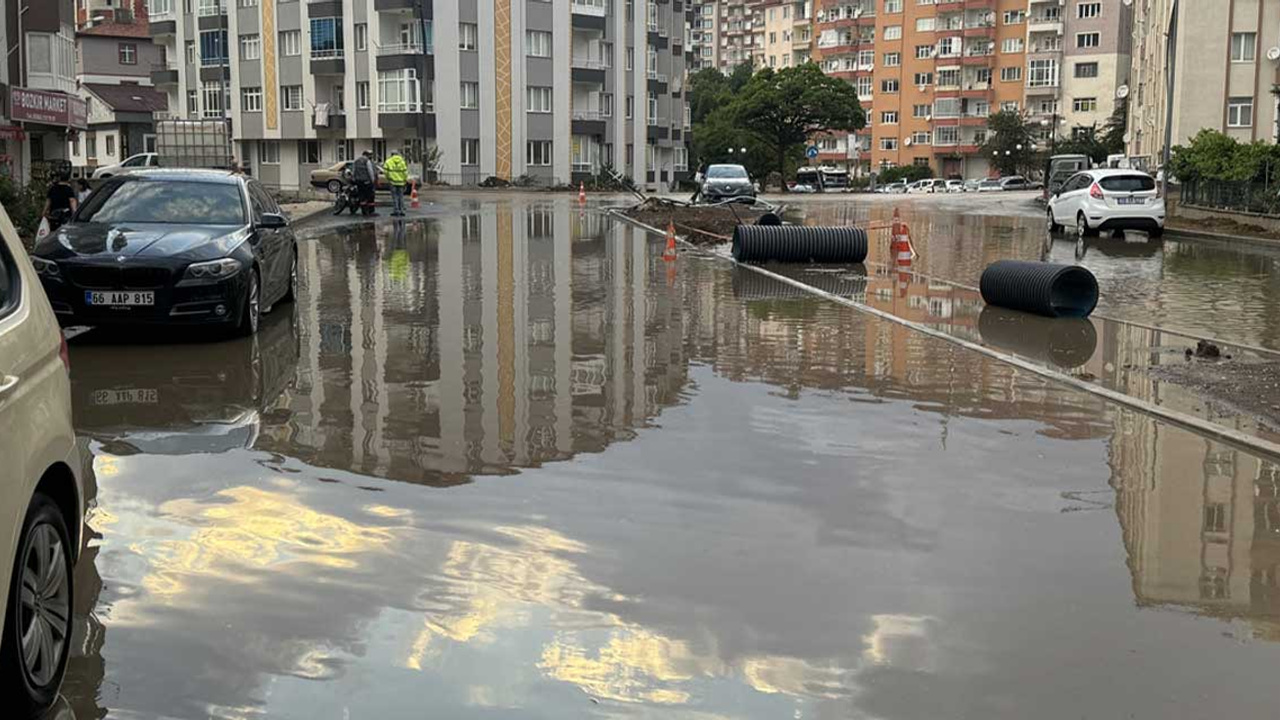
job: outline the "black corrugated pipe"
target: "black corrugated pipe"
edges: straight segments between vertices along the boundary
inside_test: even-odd
[[[983,271],[980,282],[981,295],[987,304],[1052,317],[1088,317],[1095,308],[1098,300],[1098,287],[1096,279],[1090,271],[1080,266],[1024,261],[1002,260],[991,264]]]
[[[1052,319],[987,305],[981,312],[978,325],[982,341],[986,345],[1030,359],[1067,369],[1079,367],[1091,358],[1097,346],[1097,333],[1091,320],[1079,317]]]
[[[743,300],[764,300],[814,297],[808,291],[748,269],[740,268],[733,273],[732,286],[735,298]],[[842,272],[816,273],[805,273],[795,279],[815,288],[841,297],[852,298],[864,295],[866,290],[865,268],[861,266],[841,267]]]
[[[795,225],[768,226],[754,225],[740,225],[734,231],[732,249],[733,258],[739,262],[828,263],[861,263],[866,257],[868,249],[867,235],[863,229],[854,227],[815,227]]]

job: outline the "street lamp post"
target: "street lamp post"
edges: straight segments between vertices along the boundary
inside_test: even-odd
[[[1166,76],[1166,104],[1165,113],[1164,144],[1162,156],[1161,189],[1161,197],[1168,197],[1167,189],[1172,137],[1172,127],[1176,64],[1176,42],[1178,29],[1177,25],[1179,10],[1179,0],[1173,0],[1168,26],[1167,37],[1166,61],[1168,70]]]

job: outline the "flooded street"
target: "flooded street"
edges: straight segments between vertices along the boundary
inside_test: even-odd
[[[1280,661],[1280,469],[1267,460],[885,320],[806,295],[785,284],[691,252],[664,263],[662,239],[557,195],[443,194],[424,220],[317,228],[301,243],[299,301],[274,308],[253,340],[151,344],[85,334],[70,347],[76,422],[92,466],[91,546],[77,567],[77,638],[63,694],[74,718],[806,718],[1256,718],[1274,712],[1274,668]],[[1280,254],[1166,240],[1152,245],[1101,240],[1083,254],[1102,285],[1101,314],[1279,349]],[[1062,367],[1082,368],[1116,386],[1140,382],[1124,369],[1157,342],[1140,326],[1101,322],[1065,332],[1006,331],[973,294],[889,272],[887,248],[873,243],[868,269],[823,275],[835,293]],[[1002,198],[966,210],[965,198],[900,202],[920,255],[914,271],[972,285],[985,264],[1002,257],[1074,259],[1074,240],[1047,243],[1036,205]],[[894,202],[819,199],[794,208],[808,222],[847,223],[889,218]],[[1141,391],[1192,412],[1194,400],[1150,386]]]

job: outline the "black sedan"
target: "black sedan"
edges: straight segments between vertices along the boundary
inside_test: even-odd
[[[84,204],[68,224],[41,240],[31,257],[62,325],[212,325],[245,335],[257,333],[260,316],[276,303],[294,298],[297,280],[296,237],[278,206],[256,180],[227,172],[196,170],[151,170],[110,178]]]

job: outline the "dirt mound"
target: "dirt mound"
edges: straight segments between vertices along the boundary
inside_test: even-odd
[[[657,198],[651,198],[624,211],[627,216],[651,226],[664,229],[668,222],[674,222],[677,232],[694,244],[715,244],[729,241],[737,224],[754,224],[767,210],[763,207],[742,205],[692,206]]]

